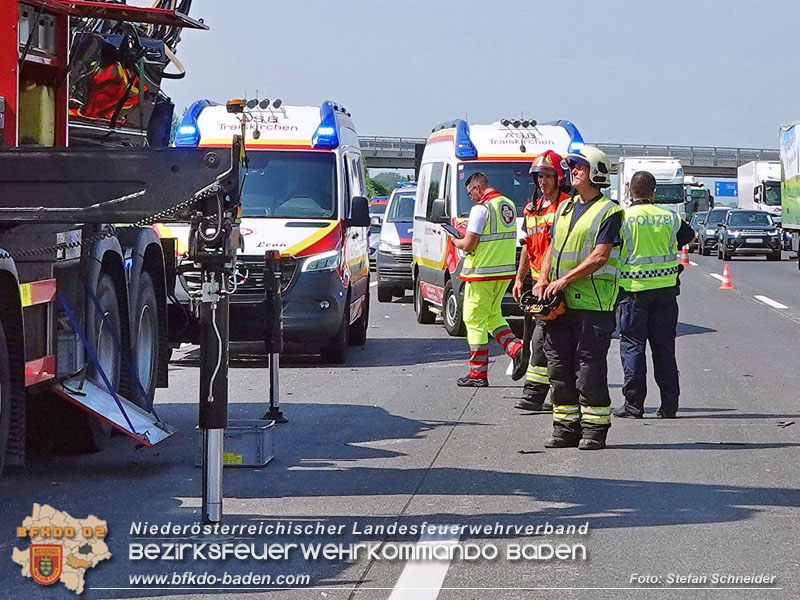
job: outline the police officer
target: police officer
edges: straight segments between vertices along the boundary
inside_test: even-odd
[[[539,279],[541,262],[550,242],[550,231],[557,208],[561,202],[569,199],[569,195],[562,191],[565,186],[566,175],[562,157],[552,150],[546,150],[532,164],[529,172],[533,179],[536,191],[532,200],[525,206],[523,229],[525,235],[513,290],[513,298],[519,302],[526,276],[530,273],[535,283]],[[542,324],[535,320],[531,341],[530,358],[523,390],[523,400],[516,405],[517,408],[536,411],[552,409],[552,405],[546,399],[550,386],[547,374],[547,361],[544,351],[544,336]]]
[[[620,232],[622,209],[602,194],[601,188],[609,186],[611,166],[607,156],[596,147],[586,145],[565,157],[571,169],[572,184],[578,195],[561,203],[555,217],[550,246],[542,261],[540,278],[534,288],[535,296],[547,298],[562,294],[567,306],[566,314],[544,324],[545,352],[548,363],[548,374],[553,390],[553,434],[544,442],[547,448],[576,447],[585,450],[597,450],[605,447],[607,432],[610,426],[611,403],[607,383],[607,354],[615,324],[614,308],[618,290]]]
[[[675,356],[675,343],[678,314],[677,302],[679,265],[677,256],[678,248],[688,244],[694,237],[694,232],[675,212],[652,205],[656,182],[654,176],[645,170],[634,173],[630,183],[631,205],[624,212],[622,231],[623,245],[621,255],[621,288],[616,309],[618,327],[620,334],[620,351],[624,375],[623,394],[625,398],[624,406],[613,411],[615,417],[642,419],[646,394],[646,346],[649,340],[655,376],[661,395],[661,406],[656,415],[663,418],[675,418],[679,399],[679,376]]]
[[[470,198],[475,203],[470,212],[466,233],[463,238],[452,238],[453,245],[467,253],[459,276],[464,282],[463,315],[470,352],[468,375],[457,380],[457,385],[463,387],[488,387],[488,336],[490,331],[514,362],[512,378],[518,381],[524,374],[526,366],[522,360],[522,342],[516,338],[502,314],[501,303],[510,281],[514,279],[516,268],[516,208],[513,202],[491,187],[485,174],[477,172],[469,176],[465,183]]]

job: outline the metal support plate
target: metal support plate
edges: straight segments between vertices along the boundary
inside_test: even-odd
[[[114,427],[145,446],[151,447],[172,435],[176,430],[163,421],[159,421],[155,416],[117,394],[133,427],[133,431],[110,393],[88,380],[84,380],[81,388],[81,377],[75,377],[54,386],[53,390],[59,395],[107,422]]]

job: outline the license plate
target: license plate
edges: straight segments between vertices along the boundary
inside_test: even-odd
[[[760,238],[746,238],[746,243],[751,244],[760,244],[762,241],[762,239]]]

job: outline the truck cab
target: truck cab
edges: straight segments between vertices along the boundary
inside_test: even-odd
[[[425,144],[419,173],[414,214],[412,249],[413,258],[412,277],[415,312],[419,323],[433,323],[437,314],[442,316],[445,329],[452,335],[460,335],[464,332],[462,318],[462,282],[458,279],[465,253],[454,247],[442,227],[442,220],[457,228],[465,229],[472,203],[463,183],[472,174],[479,171],[487,175],[492,186],[515,203],[517,208],[518,258],[524,235],[522,229],[523,209],[533,196],[534,186],[529,170],[532,163],[541,152],[551,149],[563,156],[583,145],[583,139],[575,126],[569,120],[538,124],[535,120],[517,119],[503,119],[490,124],[470,124],[460,119],[435,126]],[[503,304],[504,314],[519,314],[518,306],[508,294]],[[434,214],[437,206],[443,209],[443,215]]]
[[[781,206],[781,172],[780,163],[776,161],[752,161],[737,168],[738,208],[748,210],[755,210],[768,212],[776,223],[780,223],[782,215]]]
[[[319,352],[327,362],[344,362],[349,344],[365,344],[369,302],[369,276],[368,239],[369,213],[364,166],[355,127],[350,115],[340,104],[328,100],[319,107],[285,105],[279,100],[250,100],[244,138],[249,162],[241,191],[243,248],[239,250],[235,288],[230,307],[231,341],[263,341],[265,322],[263,273],[265,252],[279,251],[283,302],[284,339],[304,353]],[[241,122],[221,105],[203,99],[190,106],[177,130],[176,147],[230,147],[233,135],[241,131]],[[177,290],[178,298],[188,303],[188,291],[200,285],[196,272],[181,264],[183,290]],[[186,239],[189,227],[164,223],[165,231]]]
[[[686,219],[686,213],[684,183],[684,170],[679,160],[671,157],[621,157],[618,166],[618,200],[623,209],[631,205],[633,199],[630,194],[630,182],[633,174],[639,171],[648,171],[655,177],[657,185],[655,190],[654,205],[677,213],[682,219]]]

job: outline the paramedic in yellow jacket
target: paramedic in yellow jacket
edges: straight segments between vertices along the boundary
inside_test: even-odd
[[[470,212],[465,237],[452,239],[453,245],[467,253],[459,276],[464,282],[463,317],[470,349],[469,374],[457,380],[457,385],[464,387],[488,387],[488,350],[489,332],[493,335],[513,361],[514,370],[511,378],[518,380],[525,374],[526,366],[522,360],[522,343],[513,333],[502,314],[501,305],[503,297],[516,273],[516,208],[513,202],[491,187],[485,174],[477,171],[467,178],[465,184],[469,195],[474,204]]]

